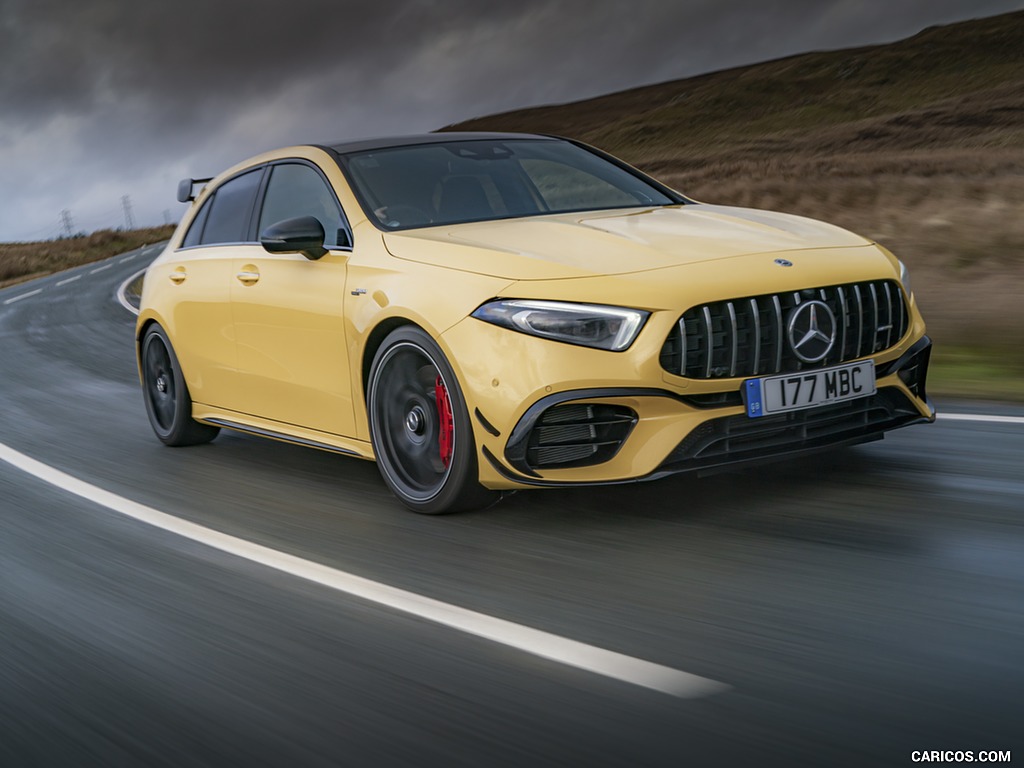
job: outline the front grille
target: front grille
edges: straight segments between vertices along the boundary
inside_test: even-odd
[[[851,401],[754,419],[739,415],[709,420],[694,429],[667,458],[661,469],[697,469],[774,455],[791,451],[870,439],[886,431],[920,420],[922,416],[907,397],[896,388],[883,388],[872,396]]]
[[[580,467],[608,461],[616,454],[637,420],[637,414],[631,409],[623,406],[603,404],[579,404],[571,403],[551,407],[543,413],[530,433],[526,450],[526,464],[532,469]]]
[[[661,367],[673,374],[695,379],[710,379],[770,375],[832,365],[864,357],[889,348],[900,340],[908,329],[908,315],[900,286],[894,280],[881,280],[736,299],[692,307],[682,315],[663,345],[660,357]],[[836,340],[828,356],[814,363],[801,362],[786,341],[788,318],[797,305],[812,299],[827,304],[836,320]]]

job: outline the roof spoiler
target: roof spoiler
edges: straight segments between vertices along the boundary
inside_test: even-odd
[[[203,184],[211,181],[213,177],[196,179],[188,178],[184,179],[179,182],[177,193],[177,200],[182,203],[186,203],[194,200],[193,188],[195,184]]]

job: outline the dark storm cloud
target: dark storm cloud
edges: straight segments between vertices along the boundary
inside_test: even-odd
[[[365,87],[432,45],[444,45],[467,77],[502,74],[501,81],[489,83],[494,92],[527,90],[531,83],[557,93],[559,80],[586,87],[588,78],[597,87],[648,82],[650,75],[679,76],[804,47],[830,47],[856,37],[886,38],[916,30],[922,23],[1004,10],[1016,3],[993,0],[966,4],[959,0],[907,0],[888,3],[881,14],[877,4],[812,0],[651,2],[518,0],[514,3],[491,3],[478,0],[396,0],[370,3],[329,0],[285,0],[254,2],[111,0],[5,0],[0,38],[0,64],[8,75],[0,81],[0,99],[6,115],[30,121],[57,110],[86,111],[106,92],[167,104],[184,117],[196,110],[269,96],[291,83],[326,72],[338,73],[340,97],[347,82]],[[416,73],[425,89],[437,88],[429,71]]]
[[[884,5],[853,0],[687,0],[566,0],[518,0],[514,3],[490,3],[479,0],[384,0],[372,3],[319,0],[266,0],[246,3],[211,0],[0,0],[0,182],[5,190],[0,213],[0,240],[53,232],[60,209],[71,208],[85,229],[116,210],[121,193],[134,195],[139,220],[160,222],[164,208],[180,215],[172,194],[175,175],[213,173],[249,154],[281,144],[433,129],[462,119],[526,105],[572,100],[629,87],[805,51],[889,41],[912,34],[925,26],[1016,9],[1023,3],[1006,0],[894,0]],[[17,197],[6,187],[12,177],[20,180]]]
[[[86,112],[111,91],[126,99],[139,99],[162,104],[183,117],[200,110],[269,97],[288,84],[327,72],[372,80],[376,74],[396,67],[407,54],[471,21],[476,2],[448,2],[441,6],[430,2],[350,3],[311,0],[247,3],[188,0],[173,3],[114,0],[71,2],[64,0],[10,0],[5,6],[0,47],[0,62],[6,72],[19,71],[19,77],[4,77],[0,89],[6,116],[32,122],[57,111]],[[487,12],[488,19],[500,24],[509,13],[522,16],[541,3],[519,2],[509,11],[502,4]]]

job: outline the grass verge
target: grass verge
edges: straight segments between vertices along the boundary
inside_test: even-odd
[[[947,347],[937,346],[933,353],[928,379],[928,391],[933,396],[938,396],[1024,402],[1024,367],[1011,356],[1011,351],[991,348]]]
[[[101,230],[88,235],[51,241],[28,243],[0,243],[0,289],[23,282],[134,250],[148,244],[166,240],[174,233],[174,225],[125,231],[121,230]]]

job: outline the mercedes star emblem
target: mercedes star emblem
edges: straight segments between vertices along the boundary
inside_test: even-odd
[[[821,301],[811,300],[797,305],[791,313],[788,323],[788,340],[793,351],[800,360],[807,363],[814,363],[823,360],[832,349],[836,338],[837,326],[835,317],[828,305]]]

